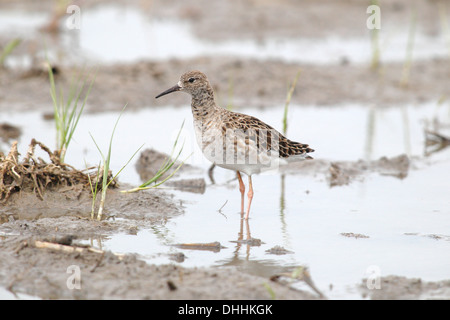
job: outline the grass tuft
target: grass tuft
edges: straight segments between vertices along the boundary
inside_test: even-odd
[[[84,88],[85,88],[86,80],[82,80],[82,74],[76,80],[74,76],[69,87],[69,92],[66,101],[61,87],[57,92],[54,76],[51,65],[47,61],[50,84],[50,92],[53,103],[55,124],[56,127],[57,153],[62,163],[63,162],[68,148],[78,123],[95,80],[95,75],[92,79],[84,98],[80,108],[79,106],[79,101]]]
[[[103,212],[106,199],[106,193],[108,188],[112,182],[115,182],[116,178],[129,163],[143,146],[139,147],[127,162],[118,172],[118,173],[110,179],[110,169],[112,150],[112,143],[116,128],[121,117],[123,113],[127,106],[125,105],[120,114],[115,124],[111,135],[107,154],[105,155],[101,150],[91,133],[89,133],[102,158],[102,166],[99,165],[98,173],[95,185],[95,188],[91,179],[90,180],[90,184],[91,190],[93,197],[93,202],[91,216],[94,219],[95,203],[97,197],[98,185],[100,178],[100,172],[102,172],[101,179],[101,198],[99,207],[97,213],[97,220],[101,220]]]

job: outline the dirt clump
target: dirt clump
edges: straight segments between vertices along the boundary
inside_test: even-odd
[[[17,127],[7,123],[0,123],[0,138],[2,141],[7,142],[12,139],[17,139],[21,134],[21,129]]]
[[[376,172],[382,175],[393,176],[400,179],[404,179],[408,173],[410,165],[410,159],[405,155],[402,155],[390,158],[384,157],[374,161],[366,161],[360,160],[356,162],[331,162],[329,169],[329,183],[330,187],[345,185],[349,184],[354,178],[362,176],[363,173],[368,172]]]
[[[81,188],[88,187],[90,178],[87,173],[82,172],[67,164],[61,162],[58,152],[51,152],[49,148],[42,143],[32,139],[25,157],[22,161],[19,161],[19,154],[17,148],[17,142],[13,143],[7,156],[1,156],[0,161],[0,202],[4,203],[8,200],[12,193],[22,191],[28,191],[32,190],[39,198],[44,199],[43,193],[47,189],[74,187],[73,188]],[[35,156],[35,150],[37,146],[47,153],[50,159],[50,163],[45,162],[43,159]]]
[[[280,166],[281,171],[286,174],[324,174],[330,187],[347,185],[355,181],[362,181],[367,175],[375,173],[384,176],[389,176],[401,179],[406,178],[411,168],[411,164],[416,158],[411,158],[404,154],[392,157],[382,157],[377,160],[370,160],[344,161],[332,161],[321,159],[316,159],[313,161],[305,161],[296,163],[292,163],[287,166]]]

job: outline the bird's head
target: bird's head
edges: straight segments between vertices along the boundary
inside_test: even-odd
[[[201,93],[210,91],[210,85],[206,76],[202,72],[198,71],[190,71],[183,74],[177,84],[156,96],[158,98],[165,95],[173,92],[180,91],[188,93],[192,95],[192,96],[196,96]]]

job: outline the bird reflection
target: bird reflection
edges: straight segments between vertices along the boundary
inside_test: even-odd
[[[250,228],[250,224],[248,220],[244,218],[244,214],[242,213],[241,212],[240,227],[238,234],[238,239],[235,241],[230,241],[237,243],[236,250],[235,248],[235,253],[236,255],[244,244],[246,247],[246,257],[247,259],[250,254],[251,247],[256,246],[260,246],[262,242],[261,241],[260,239],[252,238]],[[245,226],[245,231],[244,228],[244,224]]]

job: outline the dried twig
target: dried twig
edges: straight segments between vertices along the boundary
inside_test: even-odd
[[[51,242],[35,240],[33,245],[37,248],[43,249],[47,249],[64,252],[67,253],[76,253],[91,252],[104,255],[105,251],[91,247],[81,247],[65,245],[60,244]],[[116,256],[121,260],[126,255],[117,253],[112,253]]]

